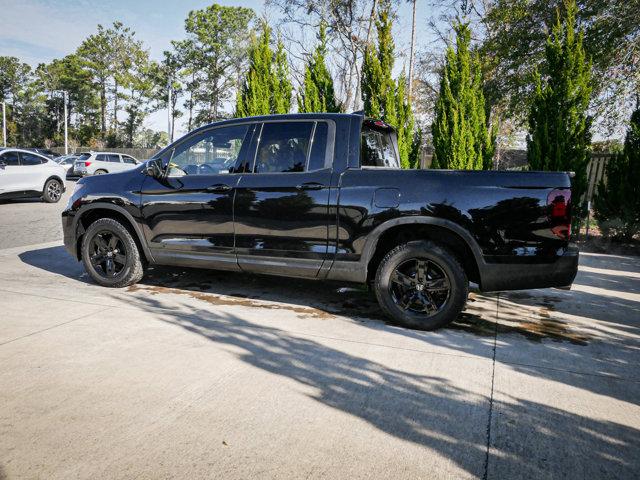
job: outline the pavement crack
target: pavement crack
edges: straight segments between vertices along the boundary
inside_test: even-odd
[[[488,418],[486,432],[487,430],[487,435],[485,457],[483,471],[483,480],[487,480],[488,476],[489,461],[490,457],[491,437],[491,430],[493,409],[494,391],[495,373],[498,326],[499,304],[500,296],[498,292],[497,296],[496,307],[496,314],[494,326],[494,335],[492,359],[491,387],[490,392]]]
[[[54,329],[58,327],[66,325],[79,320],[83,319],[92,315],[100,313],[108,309],[103,309],[98,311],[97,311],[86,314],[64,322],[59,323],[43,329],[20,336],[4,342],[0,343],[0,347],[16,341],[42,333],[46,331]]]

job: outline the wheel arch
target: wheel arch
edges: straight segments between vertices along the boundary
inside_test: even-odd
[[[460,261],[469,279],[474,282],[481,284],[482,273],[484,262],[481,249],[469,232],[459,225],[449,220],[437,218],[420,216],[412,216],[390,220],[380,225],[370,234],[363,250],[362,258],[366,266],[366,278],[369,282],[375,275],[378,265],[387,252],[399,244],[417,240],[431,240],[442,245],[452,251]]]
[[[60,182],[62,186],[63,192],[66,190],[65,181],[65,180],[60,177],[60,176],[56,174],[52,174],[47,176],[46,176],[44,181],[42,185],[42,191],[44,194],[44,189],[47,183],[50,180],[54,179]]]
[[[146,244],[144,235],[140,226],[133,216],[125,208],[109,203],[95,203],[85,206],[80,209],[76,215],[76,257],[80,260],[80,248],[84,234],[89,225],[100,218],[111,218],[123,224],[124,227],[128,229],[147,262],[153,262],[153,258]]]

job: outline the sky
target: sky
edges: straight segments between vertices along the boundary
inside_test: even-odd
[[[170,42],[184,37],[184,21],[189,11],[203,8],[215,2],[196,0],[0,0],[0,55],[17,57],[32,66],[71,54],[87,36],[95,32],[98,24],[109,25],[117,20],[134,30],[138,39],[143,41],[153,59],[160,59],[163,51],[170,48]],[[399,18],[394,30],[398,50],[407,49],[410,41],[411,19],[410,3],[401,0],[398,14]],[[428,34],[427,20],[431,13],[426,2],[418,2],[417,18],[418,22],[417,36],[419,44]],[[265,13],[264,0],[217,0],[220,5],[251,7],[259,15]],[[166,110],[153,113],[146,122],[146,126],[158,130],[166,129]],[[268,18],[275,18],[272,11]],[[179,130],[183,129],[181,125],[176,124]]]

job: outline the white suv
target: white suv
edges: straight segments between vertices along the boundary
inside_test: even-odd
[[[10,148],[0,148],[0,198],[40,197],[48,203],[54,203],[59,201],[65,189],[64,181],[66,174],[65,169],[52,160],[42,155],[22,149]]]
[[[83,153],[75,160],[73,173],[80,176],[95,175],[118,172],[128,170],[136,167],[140,162],[131,156],[123,154],[108,152],[90,152]]]

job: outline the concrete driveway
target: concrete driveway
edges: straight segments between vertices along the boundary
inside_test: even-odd
[[[411,331],[385,324],[371,294],[340,285],[206,271],[156,268],[137,286],[118,290],[96,287],[58,242],[41,244],[24,235],[22,246],[0,249],[0,478],[225,478],[456,478],[638,478],[640,471],[640,266],[639,258],[584,254],[574,291],[541,290],[490,295],[472,294],[467,310],[454,326],[432,333]],[[5,232],[5,205],[0,205],[0,229]],[[22,210],[40,209],[42,204],[32,203]]]

